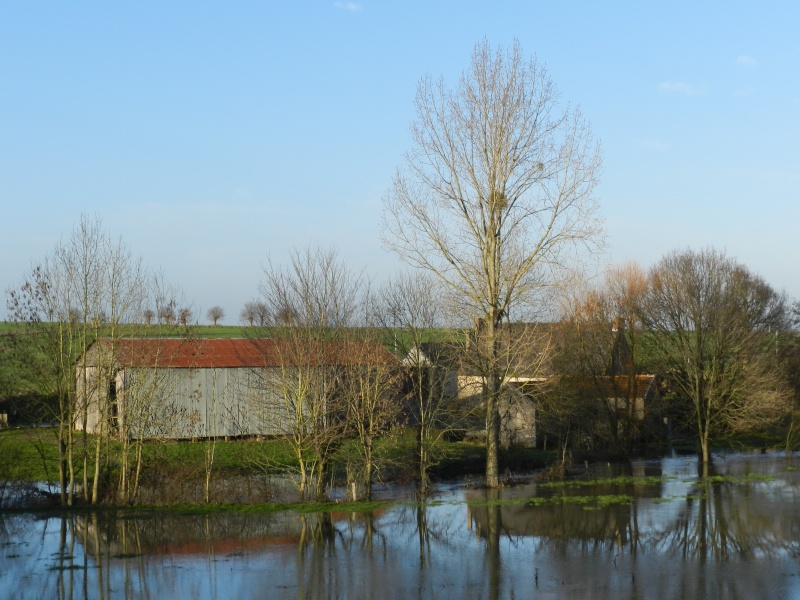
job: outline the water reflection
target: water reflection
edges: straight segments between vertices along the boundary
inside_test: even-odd
[[[547,542],[548,551],[563,557],[579,552],[601,549],[617,553],[625,551],[635,556],[646,536],[640,529],[639,509],[647,500],[660,498],[663,492],[661,464],[619,466],[606,473],[592,473],[606,478],[592,477],[596,484],[576,486],[544,484],[533,484],[505,493],[505,500],[526,500],[530,498],[547,498],[551,503],[539,506],[523,503],[470,508],[470,516],[479,535],[485,531],[487,540],[491,539],[494,529],[499,528],[510,537],[526,536],[535,538],[539,544]],[[580,500],[591,498],[636,498],[636,502],[611,504],[600,509]],[[480,493],[473,493],[466,496],[473,501],[484,498]]]
[[[659,549],[671,555],[697,559],[702,563],[712,559],[717,561],[734,557],[749,559],[796,555],[800,549],[798,541],[797,516],[794,503],[772,495],[772,489],[785,491],[787,486],[780,483],[746,479],[742,481],[716,480],[704,477],[692,485],[685,499],[678,506],[677,514],[663,528],[661,536],[655,535],[654,543],[660,545]],[[789,489],[796,489],[796,485],[789,485]]]
[[[546,486],[534,484],[501,491],[448,489],[428,504],[403,503],[369,513],[328,513],[220,514],[209,516],[152,516],[120,519],[109,513],[70,515],[38,519],[31,515],[0,515],[0,597],[7,598],[264,598],[521,598],[525,597],[638,598],[800,597],[798,479],[794,465],[777,456],[738,456],[716,463],[718,478],[698,478],[696,462],[684,459],[632,464],[621,472],[604,465],[593,476],[614,477],[583,486]],[[597,505],[586,498],[630,498],[630,502]],[[530,502],[536,498],[548,502],[537,507]],[[768,473],[774,476],[770,481],[756,476]]]

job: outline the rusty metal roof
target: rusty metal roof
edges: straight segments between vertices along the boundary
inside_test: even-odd
[[[234,338],[218,339],[141,338],[127,338],[113,341],[113,352],[116,362],[121,366],[177,368],[211,368],[272,367],[301,365],[392,364],[398,361],[378,343],[352,340],[344,341],[287,340]],[[108,340],[101,340],[99,344],[107,348],[112,343]],[[92,348],[87,353],[87,359],[91,362]]]
[[[588,377],[590,376],[566,378],[562,381],[577,391],[603,398],[645,398],[654,392],[655,375],[649,374],[604,376]]]

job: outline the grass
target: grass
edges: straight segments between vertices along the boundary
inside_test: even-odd
[[[676,477],[661,476],[618,476],[614,477],[593,479],[580,479],[539,483],[537,487],[556,489],[590,487],[618,485],[656,486]],[[738,485],[752,483],[773,481],[774,477],[770,475],[750,473],[745,475],[717,475],[708,477],[705,482],[712,484],[728,483]],[[692,478],[687,482],[693,482],[697,480]]]
[[[728,476],[718,475],[712,476],[708,478],[708,482],[715,484],[727,483],[738,484],[738,485],[756,482],[769,482],[774,480],[774,477],[770,475],[750,473],[749,474],[738,476],[726,475]]]
[[[140,324],[123,325],[121,331],[122,335],[134,335],[138,336],[149,335],[157,337],[162,336],[168,336],[172,337],[187,334],[203,337],[220,337],[224,338],[237,337],[245,337],[245,328],[241,326],[209,325],[191,325],[187,326],[171,325],[154,325],[148,326]],[[17,335],[24,334],[30,331],[29,324],[4,321],[0,323],[0,335]]]
[[[6,321],[2,321],[0,324],[0,335],[10,334],[14,334],[19,332],[23,330],[24,325],[19,323]]]
[[[58,446],[54,430],[49,428],[30,428],[28,429],[0,429],[0,480],[33,482],[40,481],[57,481]]]
[[[55,429],[44,427],[0,429],[0,455],[3,459],[0,463],[0,481],[51,482],[57,481],[58,446]],[[217,440],[214,444],[214,471],[245,472],[262,469],[266,459],[272,464],[292,465],[293,459],[287,445],[279,440],[268,440],[263,442],[227,441]],[[164,471],[176,471],[194,467],[203,471],[209,442],[161,442],[154,441],[143,443],[143,462],[147,465],[159,464]],[[120,452],[121,446],[116,442],[103,447],[104,455],[114,457]],[[82,456],[82,432],[75,432],[75,457]],[[95,437],[89,434],[87,442],[91,457],[94,456]]]
[[[118,335],[131,337],[180,337],[209,339],[214,338],[222,338],[271,337],[275,335],[275,329],[268,327],[252,327],[244,325],[159,325],[130,324],[120,326]],[[377,336],[385,339],[386,346],[409,347],[413,342],[408,332],[402,329],[385,329],[353,328],[348,332],[356,337],[363,336]],[[453,342],[464,340],[464,329],[431,328],[424,331],[424,341]],[[10,337],[27,334],[32,331],[29,324],[3,321],[0,325],[0,336]]]
[[[659,485],[668,479],[667,477],[643,476],[639,477],[629,476],[617,476],[619,477],[602,478],[596,479],[557,481],[552,482],[540,483],[539,487],[545,488],[574,487],[582,487],[606,485]]]
[[[265,473],[290,472],[297,464],[290,445],[282,439],[269,439],[261,441],[252,440],[180,441],[145,441],[142,447],[144,469],[163,477],[175,476],[190,480],[204,476],[207,456],[213,442],[213,472],[215,477],[225,473],[240,475],[259,475]],[[31,427],[0,429],[0,455],[5,459],[0,462],[0,481],[55,482],[57,478],[58,446],[55,428]],[[431,471],[431,477],[448,479],[482,474],[485,468],[485,447],[481,443],[441,441],[439,451],[442,459]],[[411,480],[415,474],[414,439],[411,430],[380,440],[377,453],[383,465],[380,474],[384,481]],[[521,465],[530,470],[546,466],[554,457],[554,453],[528,448],[518,448],[501,452],[501,470],[514,470]],[[118,442],[110,441],[103,444],[103,469],[108,477],[114,477],[121,446]],[[353,452],[354,439],[342,444],[334,458],[334,471],[343,471],[342,465],[347,452]],[[83,433],[76,432],[75,461],[77,465],[82,454]],[[95,436],[88,435],[87,440],[90,460],[89,468],[93,470]]]
[[[586,510],[598,509],[609,506],[622,504],[626,505],[632,503],[634,499],[633,496],[625,495],[607,495],[585,496],[567,496],[560,495],[547,498],[537,497],[530,500],[530,504],[537,506],[559,504],[572,504],[581,505]]]
[[[468,500],[467,505],[474,508],[479,507],[506,506],[520,506],[524,505],[538,507],[542,506],[563,505],[569,504],[580,505],[586,510],[594,510],[614,505],[631,504],[634,500],[634,496],[616,494],[618,495],[599,495],[577,496],[558,495],[548,496],[539,496],[528,499],[518,499]]]

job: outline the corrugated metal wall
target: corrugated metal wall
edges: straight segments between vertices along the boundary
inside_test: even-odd
[[[189,369],[181,368],[157,369],[149,368],[127,368],[123,393],[118,395],[132,437],[156,437],[178,439],[250,435],[279,435],[287,433],[286,411],[281,398],[266,384],[263,370],[244,368]]]

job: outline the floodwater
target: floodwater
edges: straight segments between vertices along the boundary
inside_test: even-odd
[[[113,518],[107,513],[43,517],[31,514],[0,514],[0,598],[13,599],[135,599],[378,598],[550,598],[633,599],[800,598],[800,461],[780,455],[731,455],[715,458],[713,478],[699,478],[696,459],[679,458],[595,466],[573,485],[527,484],[493,492],[456,485],[442,486],[436,496],[423,506],[402,500],[370,513],[303,514],[290,511],[268,514],[225,513],[208,516],[149,515],[145,518]]]

